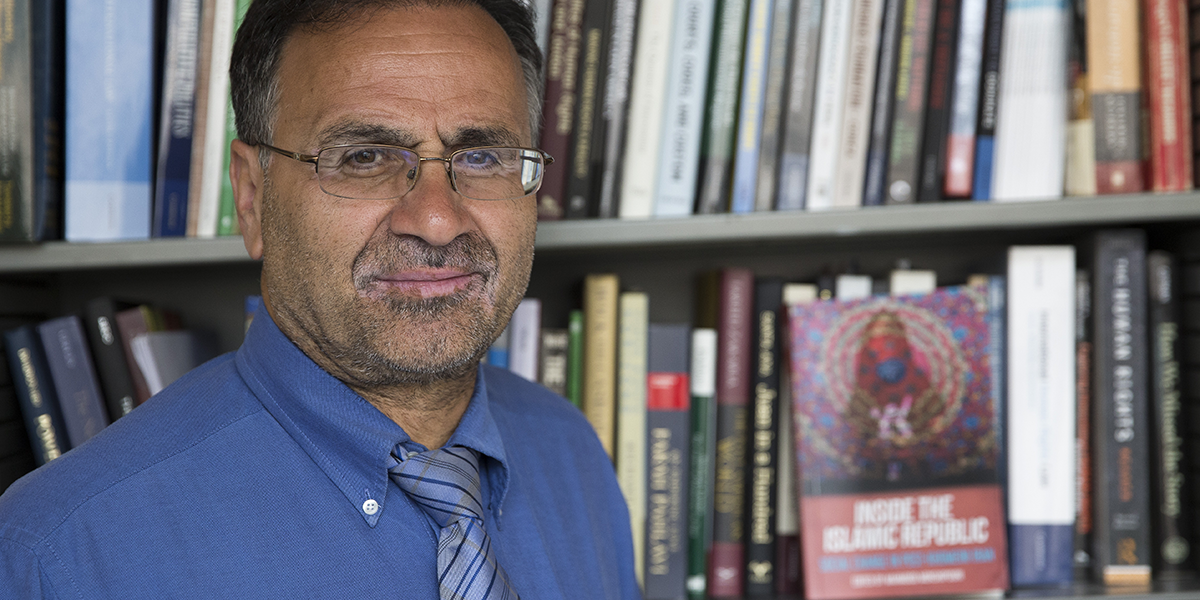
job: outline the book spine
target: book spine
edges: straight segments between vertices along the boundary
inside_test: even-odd
[[[789,69],[782,127],[782,144],[779,161],[779,172],[777,188],[776,210],[801,210],[805,208],[812,131],[820,32],[822,17],[822,0],[797,0],[793,13],[792,36],[789,51]]]
[[[805,206],[806,210],[824,210],[834,207],[834,188],[839,153],[838,144],[841,136],[842,118],[845,102],[848,58],[855,3],[843,2],[829,2],[824,5],[820,35],[820,45],[812,129],[812,137],[809,157]]]
[[[747,407],[749,403],[753,288],[753,275],[748,269],[728,269],[721,272],[720,280],[718,316],[717,405],[714,494],[714,535],[707,593],[713,597],[735,597],[743,594],[745,534],[745,447],[747,439]]]
[[[134,398],[135,391],[129,372],[126,356],[118,338],[115,317],[117,305],[111,298],[103,297],[89,302],[85,308],[84,323],[92,354],[107,404],[110,420],[114,421],[130,412],[136,405]]]
[[[705,120],[701,143],[700,191],[695,212],[699,214],[713,214],[727,211],[730,193],[730,180],[741,76],[741,67],[747,20],[749,0],[720,0],[714,34],[713,53],[710,65]]]
[[[652,216],[656,212],[655,201],[656,166],[659,162],[661,137],[664,126],[664,109],[667,91],[668,70],[672,61],[671,50],[673,22],[676,4],[673,0],[643,4],[640,11],[637,35],[637,47],[630,98],[630,130],[637,133],[626,137],[620,204],[620,218],[644,218]]]
[[[1156,576],[1173,575],[1178,576],[1190,569],[1190,540],[1193,536],[1191,519],[1183,507],[1190,505],[1184,486],[1186,463],[1183,438],[1187,433],[1182,414],[1181,361],[1181,306],[1178,287],[1177,264],[1172,254],[1161,251],[1149,252],[1147,261],[1151,374],[1152,450],[1154,454],[1151,491],[1152,507],[1152,567]]]
[[[561,396],[567,396],[568,347],[569,343],[569,334],[567,329],[543,329],[541,336],[539,359],[539,382],[551,391]]]
[[[228,176],[231,160],[231,144],[238,136],[235,115],[232,104],[232,96],[227,96],[225,100],[226,104],[223,134],[222,155],[220,185],[220,195],[217,213],[217,226],[216,235],[221,236],[236,235],[240,234],[233,194],[232,179]],[[240,28],[252,0],[237,0],[234,19],[234,32]]]
[[[644,569],[645,564],[647,513],[646,467],[647,457],[647,407],[648,313],[648,296],[642,292],[621,292],[618,299],[618,328],[616,426],[615,462],[617,479],[628,507],[634,543],[634,565],[640,582],[648,583]]]
[[[1086,0],[1069,0],[1073,14],[1069,49],[1068,70],[1070,85],[1070,108],[1068,114],[1066,153],[1065,194],[1069,196],[1096,196],[1095,157],[1095,125],[1091,109],[1090,93],[1088,89],[1086,45]]]
[[[4,117],[0,133],[0,241],[32,241],[35,236],[34,226],[33,161],[33,114],[35,101],[30,90],[33,74],[31,43],[32,26],[29,3],[8,4],[4,24],[8,32],[0,38],[0,112]]]
[[[1097,233],[1094,252],[1093,320],[1094,366],[1093,427],[1094,527],[1093,571],[1096,578],[1107,584],[1146,584],[1150,583],[1149,447],[1147,362],[1145,236],[1141,230],[1106,230]]]
[[[234,24],[237,9],[236,0],[217,0],[213,9],[213,18],[205,108],[204,125],[204,145],[200,158],[201,179],[198,196],[189,198],[189,204],[196,201],[195,228],[189,222],[189,234],[202,238],[211,238],[217,235],[221,197],[222,177],[229,177],[221,169],[225,152],[224,144],[226,135],[230,91],[229,70],[235,33]]]
[[[646,382],[648,407],[646,440],[648,464],[645,584],[645,599],[650,600],[675,600],[686,598],[687,554],[687,531],[689,435],[689,386],[687,372],[650,372]],[[686,348],[687,328],[682,330]],[[686,362],[686,354],[679,358]]]
[[[787,64],[793,11],[797,0],[776,0],[772,23],[763,95],[763,103],[754,206],[754,211],[769,211],[774,210],[781,141],[781,129],[783,113],[783,92],[787,77]]]
[[[690,358],[691,428],[689,475],[687,590],[689,599],[700,600],[706,599],[708,559],[712,543],[713,490],[716,405],[717,331],[709,328],[695,328],[692,333]]]
[[[120,4],[67,0],[67,81],[65,138],[71,141],[66,148],[65,230],[67,241],[103,241],[123,239],[147,239],[150,235],[153,163],[152,148],[154,85],[155,16],[153,0],[132,0]],[[120,65],[120,69],[105,68],[105,64]]]
[[[945,178],[945,162],[949,121],[951,110],[955,57],[959,24],[959,0],[939,0],[935,25],[929,79],[929,84],[920,168],[919,188],[916,197],[917,202],[940,202]]]
[[[1200,59],[1195,53],[1200,47],[1200,26],[1193,25],[1200,16],[1200,3],[1195,0],[1188,0],[1188,10],[1189,55],[1190,79],[1190,96],[1194,99],[1200,96]],[[1193,131],[1200,126],[1200,107],[1193,101],[1189,111],[1192,119],[1192,125]],[[1200,144],[1196,144],[1193,139],[1193,178],[1200,168]]]
[[[604,137],[602,114],[605,95],[605,78],[607,70],[609,33],[612,23],[612,0],[589,0],[585,5],[578,68],[578,92],[572,139],[570,169],[567,176],[567,201],[569,218],[599,217],[605,218],[615,216],[615,213],[602,213],[599,202],[600,178],[603,165],[602,141]]]
[[[1075,361],[1075,252],[1072,246],[1018,246],[1009,249],[1007,282],[1009,286],[1008,313],[1009,332],[1007,348],[1008,382],[1007,420],[1011,425],[1007,433],[1008,505],[1011,580],[1014,586],[1066,584],[1073,580],[1072,560],[1075,513],[1074,491]]]
[[[615,214],[620,204],[620,196],[627,128],[629,121],[629,103],[634,55],[634,40],[636,35],[639,4],[638,0],[613,0],[612,22],[609,40],[608,61],[602,117],[603,127],[603,166],[600,179],[599,202],[602,214]]]
[[[139,405],[148,400],[151,394],[149,387],[143,374],[133,358],[132,339],[136,336],[151,331],[162,330],[157,324],[153,309],[148,306],[143,305],[118,312],[115,318],[118,334],[121,340],[121,346],[124,353],[135,392],[135,404]]]
[[[999,106],[1000,72],[1003,50],[1004,20],[1007,12],[1006,0],[988,0],[980,84],[978,116],[976,127],[976,145],[971,198],[977,201],[985,201],[991,199],[993,165],[994,161],[994,139],[997,111]]]
[[[41,323],[37,327],[55,390],[60,403],[69,438],[73,447],[78,446],[92,437],[109,424],[99,386],[86,344],[81,320],[76,316],[68,316]]]
[[[783,281],[775,278],[764,278],[756,281],[754,293],[754,323],[752,417],[749,425],[747,475],[746,577],[745,595],[774,595],[776,579],[776,525],[778,512],[789,508],[776,505],[780,446],[778,442],[780,381],[780,322],[783,303]]]
[[[200,0],[174,0],[168,8],[165,55],[163,63],[161,108],[158,123],[158,150],[153,214],[152,233],[153,237],[184,237],[188,226],[186,222],[191,156],[195,88],[200,17]]]
[[[33,116],[33,239],[41,241],[61,238],[64,189],[65,58],[65,0],[45,0],[31,3],[32,78]]]
[[[1139,0],[1087,0],[1087,52],[1089,63],[1089,79],[1096,140],[1096,187],[1099,194],[1127,193],[1145,190],[1144,165],[1142,150],[1142,105],[1141,42]]]
[[[60,456],[71,447],[44,353],[34,326],[29,325],[5,332],[4,342],[15,389],[30,440],[33,446],[36,463],[40,466]]]
[[[864,177],[862,204],[866,206],[882,205],[885,201],[885,190],[891,129],[895,95],[900,33],[905,0],[886,0],[881,27],[879,53],[877,64],[871,123],[871,130]]]
[[[716,0],[680,0],[675,13],[671,44],[661,149],[659,154],[654,211],[656,216],[671,217],[686,216],[692,213],[695,201],[699,169],[700,140],[709,65]]]
[[[732,186],[730,213],[753,213],[756,196],[760,145],[762,134],[762,119],[765,97],[764,92],[769,55],[774,6],[778,0],[751,0],[747,28],[736,134],[734,146]]]
[[[919,159],[922,154],[922,135],[924,128],[925,104],[928,85],[929,66],[936,6],[935,0],[907,0],[901,34],[894,103],[886,188],[885,204],[910,204],[915,200],[920,168]]]
[[[196,237],[199,220],[199,199],[202,193],[204,172],[206,167],[204,160],[207,144],[209,93],[210,82],[212,78],[213,44],[218,0],[202,0],[197,50],[197,69],[193,107],[191,162],[189,173],[188,204],[188,213],[186,217],[186,237]]]
[[[1145,32],[1146,98],[1148,102],[1149,150],[1148,176],[1150,189],[1156,192],[1192,190],[1193,186],[1191,100],[1190,96],[1189,47],[1187,4],[1185,0],[1142,0]]]
[[[1090,334],[1091,330],[1091,280],[1088,270],[1081,269],[1076,272],[1076,408],[1075,445],[1076,458],[1075,505],[1074,568],[1075,580],[1086,581],[1090,575],[1091,565],[1093,520],[1092,491],[1091,404],[1092,346]]]
[[[871,0],[854,3],[849,42],[845,96],[834,182],[833,207],[854,208],[862,205],[871,125],[877,60],[880,52],[884,0]]]
[[[550,43],[547,53],[544,113],[540,147],[555,158],[558,164],[546,169],[541,187],[538,193],[538,218],[542,220],[556,220],[565,216],[566,170],[571,163],[570,150],[570,135],[573,127],[579,47],[582,31],[583,0],[555,0],[552,12]]]
[[[958,37],[950,119],[945,159],[943,166],[945,175],[942,193],[947,198],[970,198],[972,189],[972,180],[976,139],[976,127],[987,4],[987,0],[963,0],[960,8]]]
[[[538,360],[540,336],[541,308],[541,300],[534,298],[524,298],[519,304],[510,320],[510,333],[509,346],[510,350],[509,363],[509,369],[513,372],[530,381],[538,381]]]
[[[991,198],[995,201],[1026,200],[1045,200],[1061,197],[1065,179],[1065,141],[1067,97],[1067,35],[1070,25],[1070,12],[1065,0],[1042,3],[1008,2],[1004,28],[1003,62],[999,90],[1001,95],[996,120]]]
[[[571,310],[568,316],[568,335],[566,396],[571,403],[582,410],[583,406],[584,356],[584,313],[581,309]]]
[[[618,277],[614,274],[591,274],[586,277],[584,285],[584,335],[582,404],[586,417],[595,429],[605,450],[610,457],[614,457],[616,402],[616,371],[618,300]]]

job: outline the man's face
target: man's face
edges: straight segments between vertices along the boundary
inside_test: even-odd
[[[320,189],[313,166],[274,155],[261,185],[260,238],[251,217],[246,247],[263,251],[263,294],[280,328],[321,366],[356,388],[427,382],[466,375],[503,328],[527,287],[537,223],[533,196],[504,201],[481,201],[463,198],[452,190],[443,162],[424,162],[413,190],[394,200],[348,200],[327,195]],[[532,146],[520,63],[502,28],[477,6],[380,10],[357,24],[316,32],[300,30],[293,34],[282,51],[278,77],[280,98],[272,145],[312,155],[323,146],[351,143],[386,143],[413,148],[423,156],[444,156],[459,148],[486,145]]]

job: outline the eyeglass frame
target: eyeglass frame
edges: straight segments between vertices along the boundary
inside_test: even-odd
[[[320,186],[323,193],[338,198],[372,200],[390,200],[402,197],[412,190],[420,176],[422,162],[435,161],[444,163],[452,190],[464,197],[483,202],[497,202],[521,198],[536,193],[540,188],[544,180],[544,168],[555,162],[551,155],[541,149],[512,146],[478,146],[458,149],[444,157],[423,157],[414,149],[398,145],[366,143],[336,144],[318,148],[315,154],[306,154],[285,150],[264,142],[259,142],[253,145],[264,147],[274,152],[297,161],[312,164],[320,182],[319,155],[325,151],[336,148],[369,147],[391,148],[408,151],[417,156],[417,164],[414,169],[415,173],[410,187],[403,193],[393,197],[372,199],[341,196],[331,193]],[[479,199],[463,194],[458,188],[455,171],[452,167],[452,159],[460,153],[490,149],[508,149],[535,152],[543,158],[542,173],[535,188],[526,195],[496,200]]]

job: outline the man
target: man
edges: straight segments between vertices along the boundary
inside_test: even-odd
[[[231,74],[239,132],[230,171],[246,248],[261,260],[264,304],[239,351],[202,366],[96,437],[15,484],[0,500],[0,597],[229,598],[637,598],[627,514],[608,459],[587,422],[565,401],[504,371],[479,366],[479,359],[501,331],[527,287],[536,225],[534,192],[548,158],[530,147],[536,138],[539,59],[527,10],[516,0],[406,1],[260,0],[251,6],[236,42]]]

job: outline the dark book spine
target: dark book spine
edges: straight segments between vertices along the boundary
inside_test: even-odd
[[[65,114],[65,0],[43,0],[30,3],[32,53],[33,137],[33,237],[38,240],[60,239],[62,235],[64,168],[63,130]]]
[[[713,597],[740,597],[744,590],[745,515],[747,410],[750,395],[752,314],[753,308],[753,274],[747,269],[727,269],[720,274],[718,317],[717,412],[714,493],[714,533],[707,594]]]
[[[34,241],[35,237],[32,163],[33,159],[33,135],[32,128],[34,100],[28,89],[32,75],[29,3],[13,4],[9,2],[3,24],[6,30],[0,37],[0,114],[4,115],[4,127],[0,127],[0,241]]]
[[[67,433],[73,447],[78,446],[92,437],[109,424],[109,421],[85,339],[81,319],[77,316],[67,316],[45,322],[38,325],[38,331],[67,429]]]
[[[567,173],[571,165],[570,144],[575,112],[578,58],[581,37],[584,0],[555,0],[552,13],[550,46],[548,50],[543,124],[540,147],[556,159],[556,164],[547,169],[538,196],[538,218],[544,220],[560,219],[565,215]]]
[[[786,98],[783,108],[782,136],[777,187],[776,210],[800,210],[805,208],[810,147],[811,143],[820,31],[822,16],[822,0],[797,0],[793,12],[792,32],[789,53],[788,79],[785,92]]]
[[[648,351],[646,387],[646,453],[647,457],[645,575],[645,597],[649,600],[683,600],[687,595],[689,528],[688,524],[690,441],[689,326],[685,324],[650,324],[647,336]]]
[[[42,465],[60,456],[71,448],[46,360],[34,325],[29,325],[5,332],[4,337],[9,366],[29,437],[33,447],[37,464]]]
[[[999,77],[1003,39],[1003,29],[1005,10],[1005,0],[988,0],[980,84],[974,172],[972,182],[972,199],[980,201],[991,199],[991,178],[993,162],[995,126],[999,95]]]
[[[913,202],[918,190],[922,144],[935,16],[937,6],[935,0],[907,0],[901,33],[899,59],[897,67],[894,107],[886,183],[885,204],[908,204]]]
[[[729,204],[734,144],[741,76],[742,54],[745,37],[749,0],[721,0],[718,12],[708,86],[707,109],[701,144],[701,177],[696,209],[697,215],[725,212]]]
[[[777,506],[778,455],[780,450],[776,433],[778,429],[780,374],[779,370],[780,350],[779,337],[783,303],[783,281],[776,278],[763,278],[756,282],[754,291],[753,380],[752,406],[748,442],[746,568],[745,594],[750,596],[771,595],[775,592],[776,570],[776,516],[781,507]]]
[[[688,559],[687,591],[690,600],[703,600],[706,596],[706,577],[709,552],[711,548],[714,449],[716,412],[715,407],[715,383],[717,336],[715,329],[698,327],[692,333],[690,372],[691,400],[691,435],[689,468]]]
[[[1190,518],[1184,508],[1191,505],[1183,483],[1188,469],[1188,461],[1183,447],[1186,425],[1182,417],[1181,360],[1182,339],[1181,312],[1176,261],[1169,252],[1155,251],[1148,254],[1147,262],[1151,374],[1151,403],[1153,419],[1151,445],[1154,454],[1151,492],[1152,508],[1152,565],[1155,577],[1178,576],[1190,570],[1190,545],[1194,541]]]
[[[952,112],[951,103],[955,72],[959,23],[959,0],[938,0],[934,33],[922,152],[919,189],[916,200],[920,202],[934,202],[942,200],[942,190],[946,174],[945,161],[948,145],[949,123]]]
[[[1075,505],[1076,511],[1073,562],[1075,580],[1084,581],[1090,577],[1092,548],[1093,512],[1092,503],[1092,463],[1091,430],[1092,425],[1091,408],[1092,345],[1091,340],[1091,280],[1089,271],[1081,269],[1076,274],[1076,467]]]
[[[607,63],[608,38],[612,23],[612,0],[588,0],[585,7],[578,67],[578,90],[567,185],[567,218],[575,218],[615,216],[602,214],[599,202],[600,180],[603,164],[603,116]]]
[[[883,17],[879,54],[877,65],[876,80],[862,204],[866,206],[881,205],[885,203],[885,189],[893,110],[894,106],[896,69],[899,55],[900,31],[905,0],[886,0]]]
[[[599,193],[599,212],[602,217],[615,217],[618,211],[621,180],[621,170],[623,162],[632,65],[639,3],[635,0],[613,0],[612,19],[609,35],[607,69],[601,118],[602,143],[600,148],[603,158],[600,174]]]
[[[1150,582],[1149,447],[1147,360],[1145,234],[1140,230],[1106,230],[1096,234],[1094,253],[1093,339],[1095,344],[1093,426],[1094,527],[1093,571],[1097,579],[1109,584],[1146,584]]]
[[[117,331],[116,313],[132,306],[117,303],[111,297],[102,297],[90,301],[84,308],[84,323],[95,366],[104,394],[110,419],[114,421],[130,412],[136,406],[134,385],[130,375],[128,362]]]
[[[781,129],[783,114],[784,89],[787,78],[788,55],[793,11],[797,0],[775,0],[775,9],[772,23],[764,88],[761,131],[754,211],[769,211],[774,209],[777,187],[776,181],[779,170],[779,156],[781,145]]]
[[[156,178],[153,214],[152,233],[155,237],[184,237],[187,231],[187,209],[191,159],[199,36],[200,0],[175,0],[170,3],[167,17],[165,54],[163,58],[161,104],[158,139]]]

